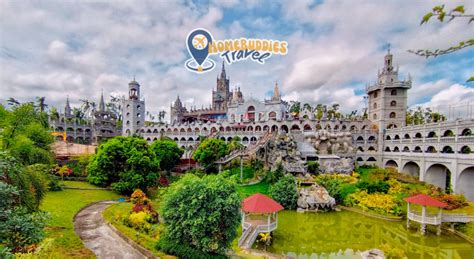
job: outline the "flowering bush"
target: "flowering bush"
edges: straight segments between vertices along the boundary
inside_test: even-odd
[[[469,205],[467,201],[463,195],[446,194],[442,194],[437,197],[436,198],[440,201],[446,203],[448,206],[444,209],[448,210],[451,210],[459,208],[465,206]]]
[[[368,194],[367,191],[360,191],[349,195],[346,199],[345,203],[351,206],[358,207],[364,210],[370,210],[378,213],[385,214],[393,214],[397,215],[401,213],[401,211],[396,199],[392,196],[388,194],[378,193]]]
[[[166,176],[162,175],[161,175],[159,179],[159,185],[165,187],[169,186],[169,181]]]
[[[146,195],[142,190],[138,189],[137,189],[132,193],[131,198],[131,200],[133,204],[142,203],[144,203],[144,200],[147,199]]]

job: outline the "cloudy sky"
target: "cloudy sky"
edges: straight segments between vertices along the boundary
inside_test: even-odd
[[[413,76],[413,87],[409,93],[409,105],[437,106],[474,100],[474,83],[466,83],[467,78],[474,75],[474,46],[446,56],[427,59],[408,53],[407,49],[444,49],[474,35],[474,24],[461,19],[442,24],[434,20],[420,27],[421,17],[437,4],[446,3],[448,9],[464,3],[468,13],[474,13],[474,2],[408,0],[404,1],[258,1],[254,0],[240,1],[127,1],[123,0],[105,1],[26,1],[0,0],[0,103],[11,97],[30,102],[37,96],[45,96],[48,104],[63,107],[67,96],[73,105],[79,105],[82,98],[97,100],[102,89],[105,94],[126,95],[128,82],[135,76],[141,86],[148,110],[154,113],[164,109],[168,112],[170,103],[178,93],[187,106],[209,106],[219,69],[199,75],[186,71],[183,63],[189,58],[185,43],[187,34],[196,27],[207,28],[218,39],[247,37],[286,40],[289,44],[288,56],[274,56],[263,65],[248,61],[235,63],[226,67],[232,87],[241,87],[244,97],[262,99],[270,95],[275,81],[279,82],[285,99],[313,103],[339,103],[344,111],[362,109],[365,85],[376,80],[377,70],[383,66],[383,57],[389,42],[402,79]],[[211,56],[219,64],[222,58]]]

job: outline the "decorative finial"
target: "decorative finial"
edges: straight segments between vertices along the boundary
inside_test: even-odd
[[[387,44],[388,54],[390,54],[390,50],[391,44],[389,43]]]

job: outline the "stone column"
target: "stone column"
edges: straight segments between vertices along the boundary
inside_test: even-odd
[[[407,203],[407,217],[406,228],[409,229],[410,225],[410,221],[408,213],[409,215],[410,211],[410,203]]]
[[[426,230],[426,225],[425,221],[426,213],[426,206],[423,206],[422,209],[422,215],[421,224],[421,228],[420,230],[422,235],[424,235]]]
[[[439,208],[438,215],[438,217],[440,221],[437,227],[437,233],[436,233],[438,236],[441,235],[442,218],[442,210],[443,209]]]

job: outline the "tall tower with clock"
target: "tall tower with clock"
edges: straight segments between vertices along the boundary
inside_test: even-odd
[[[229,80],[226,75],[224,64],[224,61],[222,64],[222,69],[220,75],[221,76],[217,78],[217,88],[212,94],[212,106],[213,110],[221,110],[226,111],[227,109],[227,104],[229,100],[230,102],[231,96],[229,86]]]

